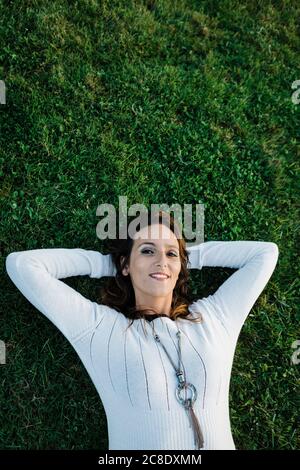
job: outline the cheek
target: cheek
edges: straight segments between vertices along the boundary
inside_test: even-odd
[[[174,275],[178,277],[181,271],[181,263],[179,263],[174,267],[174,272],[176,274]]]
[[[138,259],[131,267],[130,273],[135,282],[139,282],[139,280],[143,279],[143,282],[147,276],[150,269],[150,267],[148,267],[149,263],[147,259]]]

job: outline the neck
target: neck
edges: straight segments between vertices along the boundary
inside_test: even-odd
[[[137,296],[136,299],[136,308],[141,310],[145,309],[149,311],[144,314],[149,315],[161,315],[170,316],[171,307],[172,301],[172,296],[160,298],[153,298],[153,296],[149,296],[149,298],[145,298],[144,296],[142,302]]]

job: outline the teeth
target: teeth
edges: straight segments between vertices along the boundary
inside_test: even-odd
[[[164,275],[150,275],[151,277],[158,278],[168,278],[168,276]]]

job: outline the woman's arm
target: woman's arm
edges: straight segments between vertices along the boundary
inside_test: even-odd
[[[99,319],[100,312],[105,313],[105,307],[89,300],[63,282],[58,280],[69,276],[87,275],[92,278],[99,278],[105,276],[114,276],[116,272],[110,254],[104,255],[100,252],[78,248],[69,249],[63,248],[52,248],[48,249],[39,249],[15,252],[10,253],[6,259],[6,269],[10,278],[25,297],[56,326],[69,340],[73,340],[90,329]]]
[[[252,307],[269,280],[274,270],[277,263],[279,252],[277,244],[271,242],[249,241],[208,241],[195,246],[187,247],[189,255],[189,263],[188,267],[191,269],[200,269],[204,266],[219,267],[228,267],[238,269],[218,288],[214,294],[202,299],[198,299],[197,303],[203,303],[209,306],[219,317],[230,334],[236,339]]]

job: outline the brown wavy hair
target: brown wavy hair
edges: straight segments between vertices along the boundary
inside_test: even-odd
[[[122,271],[129,262],[134,241],[130,236],[127,228],[127,238],[108,239],[108,248],[117,271],[115,277],[111,277],[104,286],[100,288],[98,302],[108,306],[118,311],[133,321],[128,325],[131,326],[134,320],[140,318],[145,318],[145,314],[150,311],[159,314],[154,308],[141,309],[137,309],[135,303],[135,295],[130,276],[124,276]],[[176,233],[180,233],[179,228],[172,215],[161,210],[151,216],[151,212],[147,212],[146,218],[148,227],[152,222],[166,225],[175,235],[178,241],[181,264],[181,269],[175,286],[173,290],[173,295],[169,317],[174,320],[179,317],[191,321],[202,322],[203,318],[200,313],[200,317],[191,318],[188,309],[189,305],[192,303],[189,284],[189,271],[187,266],[189,259],[185,239],[177,237]],[[129,217],[127,221],[127,227],[129,227],[131,221]],[[124,258],[121,262],[122,256]]]

